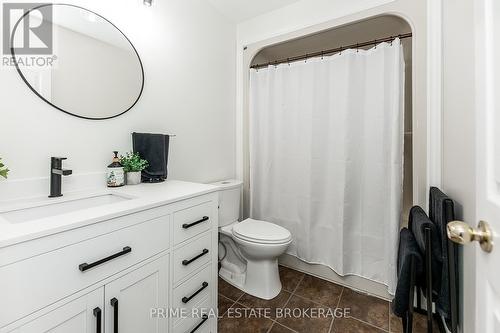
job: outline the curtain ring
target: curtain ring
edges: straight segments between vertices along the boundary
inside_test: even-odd
[[[343,47],[341,44],[340,49],[339,55],[342,55]]]
[[[377,49],[377,39],[374,40],[375,47],[373,48]]]
[[[290,65],[290,58],[287,58],[287,61],[289,67]]]
[[[306,53],[305,58],[305,63],[307,63],[309,54]]]
[[[324,51],[322,51],[321,54],[321,60],[325,59],[324,58]]]
[[[395,37],[391,36],[390,46],[394,45],[393,44],[394,38]]]
[[[359,53],[359,45],[357,42],[356,47],[356,52]]]

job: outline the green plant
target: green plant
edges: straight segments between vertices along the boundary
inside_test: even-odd
[[[139,154],[130,152],[125,155],[120,157],[120,161],[123,167],[125,172],[139,172],[143,170],[149,166],[149,162],[146,160],[141,158]]]
[[[9,170],[2,162],[2,160],[0,157],[0,176],[6,178],[7,178]]]

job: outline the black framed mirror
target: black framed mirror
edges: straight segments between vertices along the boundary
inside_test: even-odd
[[[135,47],[123,32],[106,18],[90,10],[72,4],[45,4],[26,10],[13,27],[10,43],[11,52],[18,73],[30,89],[44,101],[60,111],[81,118],[95,120],[109,119],[120,116],[134,107],[141,97],[144,87],[144,68],[140,57]],[[26,39],[25,34],[32,26],[44,28],[45,36],[52,36],[48,43],[42,40],[38,43],[45,46],[50,44],[51,55],[44,55],[45,61],[39,63],[29,63],[29,56],[33,57],[40,48],[26,52]],[[31,34],[30,39],[36,39],[36,35]],[[45,37],[40,32],[39,37]],[[22,44],[24,48],[17,47]]]

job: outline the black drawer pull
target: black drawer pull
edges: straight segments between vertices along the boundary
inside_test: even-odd
[[[187,303],[192,299],[198,295],[200,293],[206,288],[208,287],[208,283],[207,282],[203,282],[202,285],[203,286],[190,296],[188,297],[184,297],[182,298],[182,302],[186,304]]]
[[[205,255],[209,253],[209,250],[207,249],[203,249],[202,253],[189,260],[184,260],[182,261],[182,265],[186,266],[200,258]]]
[[[202,320],[197,326],[190,331],[190,333],[193,333],[197,331],[208,319],[208,314],[207,316],[206,314],[202,316],[203,319]]]
[[[118,333],[118,329],[119,317],[118,312],[119,310],[118,305],[118,301],[116,298],[112,298],[110,301],[110,303],[113,308],[113,333]]]
[[[186,223],[181,226],[185,229],[188,229],[199,224],[209,220],[209,218],[208,216],[204,216],[203,218],[195,222],[188,224]]]
[[[98,307],[93,310],[93,314],[96,318],[96,333],[101,333],[101,324],[102,312],[100,308]]]
[[[127,246],[125,247],[124,247],[122,251],[114,254],[110,256],[97,261],[90,264],[84,263],[80,264],[79,266],[79,270],[83,272],[87,270],[102,264],[106,262],[114,259],[129,253],[132,251],[131,247]]]

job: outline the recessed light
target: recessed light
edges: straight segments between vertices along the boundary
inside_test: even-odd
[[[143,0],[143,4],[148,7],[151,7],[152,5],[152,0]]]

